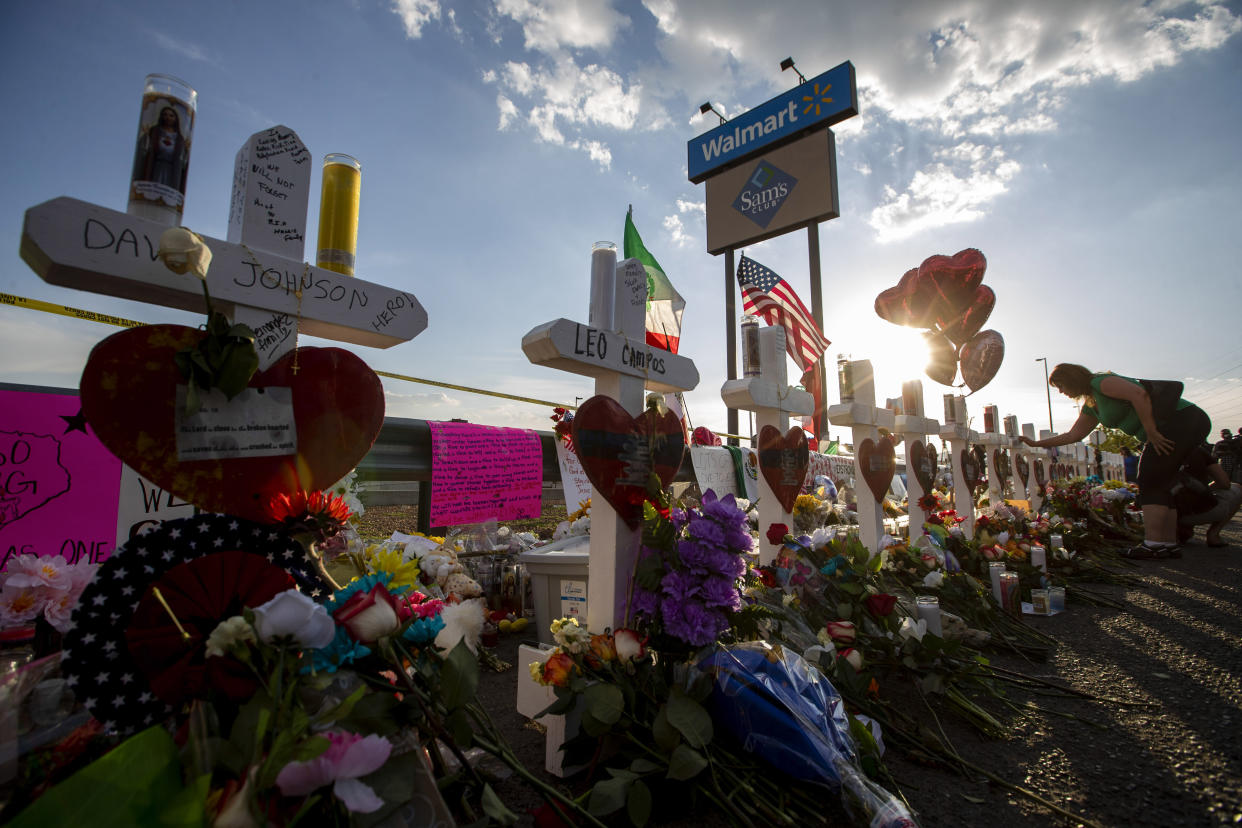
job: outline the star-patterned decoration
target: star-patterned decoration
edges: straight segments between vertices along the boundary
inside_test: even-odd
[[[149,586],[175,567],[214,552],[233,550],[258,555],[288,572],[301,591],[321,601],[326,592],[315,574],[315,566],[299,543],[273,527],[249,522],[225,514],[203,514],[165,522],[153,531],[130,540],[106,560],[85,590],[72,619],[72,629],[64,637],[63,675],[90,712],[108,728],[125,737],[176,712],[150,692],[143,669],[135,662],[126,640],[132,616]]]
[[[87,421],[80,407],[78,413],[74,415],[58,415],[67,423],[64,434],[77,430],[87,435]]]

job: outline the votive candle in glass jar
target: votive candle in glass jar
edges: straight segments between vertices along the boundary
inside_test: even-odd
[[[339,153],[325,155],[323,166],[317,249],[317,266],[348,276],[354,276],[360,201],[360,163],[351,156]]]
[[[926,632],[942,638],[941,613],[937,597],[922,595],[916,598],[916,612],[919,619],[926,622]]]
[[[170,75],[152,74],[145,77],[139,125],[128,197],[127,213],[174,227],[179,225],[182,217],[196,110],[197,92],[186,83]]]

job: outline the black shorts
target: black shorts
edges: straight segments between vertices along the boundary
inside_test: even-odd
[[[1139,488],[1138,502],[1140,506],[1147,505],[1172,506],[1170,491],[1177,471],[1185,461],[1191,450],[1203,443],[1211,428],[1209,416],[1196,406],[1192,405],[1176,411],[1160,428],[1162,434],[1175,443],[1173,451],[1168,454],[1158,454],[1149,442],[1144,445],[1139,461],[1136,481]]]

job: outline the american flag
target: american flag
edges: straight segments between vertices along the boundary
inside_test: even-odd
[[[821,333],[810,312],[800,301],[791,287],[771,270],[743,255],[739,264],[737,275],[742,294],[744,312],[757,314],[770,324],[784,327],[788,335],[786,341],[787,351],[804,373],[815,364],[830,343]]]

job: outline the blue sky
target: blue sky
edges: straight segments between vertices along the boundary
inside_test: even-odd
[[[680,353],[695,360],[702,381],[687,397],[693,424],[724,429],[724,259],[705,253],[704,188],[686,181],[686,141],[718,123],[698,109],[707,100],[731,118],[792,87],[798,79],[778,66],[789,55],[808,78],[849,59],[857,70],[860,115],[836,127],[842,217],[819,227],[828,351],[874,360],[879,398],[898,395],[901,382],[922,373],[909,333],[874,315],[873,298],[928,256],[976,246],[986,254],[997,307],[986,325],[1005,336],[1006,359],[993,381],[969,400],[979,425],[984,404],[1047,428],[1042,357],[1135,376],[1182,379],[1218,429],[1242,427],[1242,364],[1239,217],[1242,213],[1242,7],[1236,2],[785,2],[768,6],[715,0],[624,2],[562,0],[146,3],[49,1],[13,5],[0,38],[0,101],[8,115],[6,184],[0,192],[0,292],[152,322],[199,323],[195,315],[47,285],[17,255],[24,210],[62,194],[124,211],[143,76],[154,71],[183,77],[199,94],[184,225],[224,239],[234,155],[250,134],[279,123],[294,128],[314,156],[307,256],[312,257],[322,155],[348,152],[364,165],[357,272],[370,281],[413,292],[429,313],[429,328],[414,340],[389,349],[352,348],[375,369],[570,404],[593,393],[591,380],[529,364],[519,346],[527,330],[558,317],[587,321],[591,242],[621,239],[627,204],[645,241],[687,301]],[[115,328],[0,306],[0,382],[74,387],[90,347]],[[386,379],[388,415],[549,428],[547,408]],[[810,301],[806,232],[799,231],[747,249]],[[1075,407],[1054,393],[1051,406],[1058,431],[1071,425]],[[942,387],[924,378],[929,413],[938,417]]]

